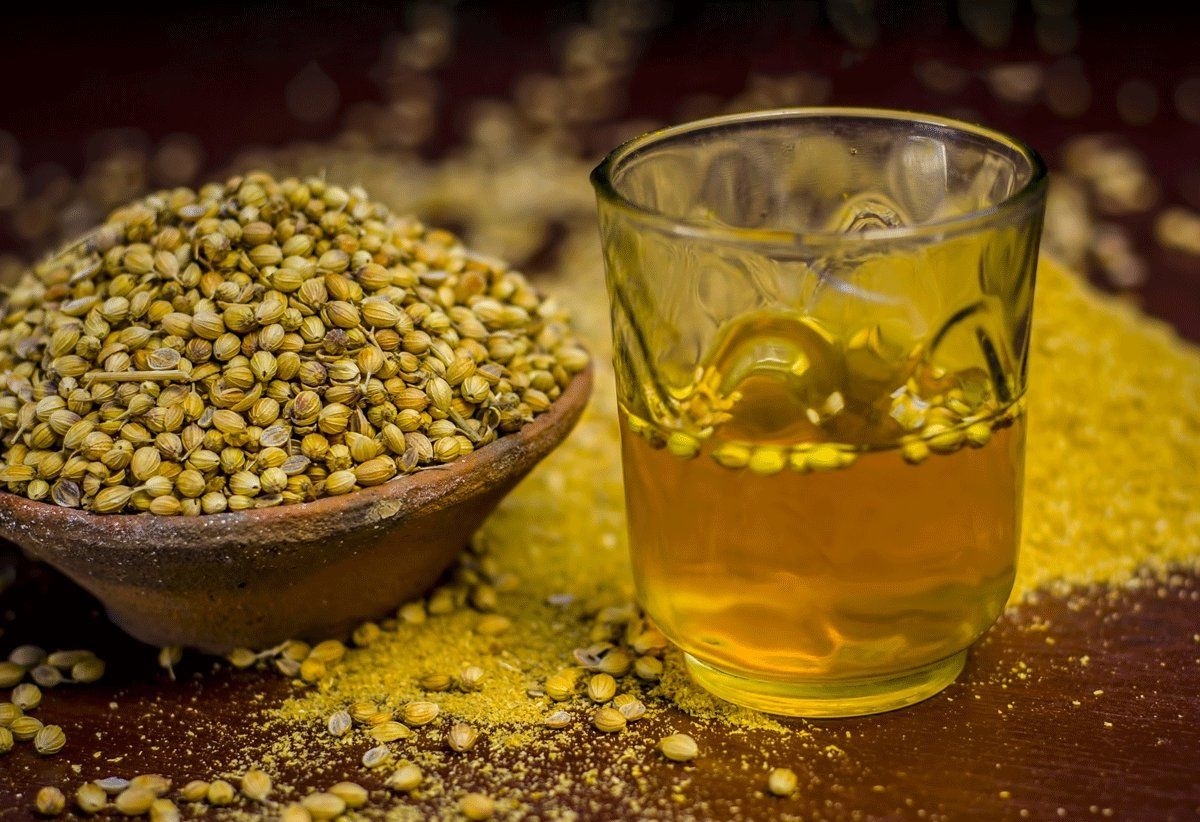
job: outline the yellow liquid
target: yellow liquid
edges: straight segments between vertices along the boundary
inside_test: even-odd
[[[853,464],[837,470],[801,472],[786,468],[770,475],[725,467],[712,457],[730,442],[779,448],[820,441],[824,430],[806,421],[795,400],[805,392],[790,390],[774,371],[752,372],[738,377],[739,400],[690,460],[661,447],[668,435],[621,411],[624,477],[634,573],[642,605],[668,637],[689,655],[693,673],[708,689],[741,703],[778,712],[815,716],[866,713],[914,702],[943,688],[960,671],[966,648],[990,626],[1002,609],[1014,581],[1023,474],[1024,416],[996,413],[990,439],[983,445],[930,456],[914,466],[901,457],[898,435],[885,444],[879,441],[887,419],[855,425],[852,406],[831,423],[861,434]],[[874,413],[869,403],[862,403],[860,421]]]

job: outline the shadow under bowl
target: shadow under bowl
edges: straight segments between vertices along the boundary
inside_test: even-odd
[[[190,517],[164,517],[147,514],[97,515],[0,492],[0,536],[20,546],[29,556],[48,563],[100,599],[114,622],[135,638],[156,646],[179,645],[219,654],[236,647],[265,648],[287,639],[344,636],[365,619],[378,618],[402,602],[420,595],[449,567],[483,520],[526,474],[567,437],[581,415],[592,389],[591,366],[576,375],[551,408],[532,422],[459,459],[350,494],[272,508]]]

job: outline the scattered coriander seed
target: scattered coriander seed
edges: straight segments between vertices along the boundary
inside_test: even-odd
[[[420,624],[426,621],[426,613],[424,603],[418,601],[406,603],[399,608],[397,612],[397,618],[402,622],[409,624]]]
[[[280,815],[280,822],[311,822],[313,817],[309,810],[299,803],[291,803],[283,808]]]
[[[35,807],[38,813],[47,816],[56,816],[62,813],[66,805],[66,799],[63,793],[56,787],[48,786],[40,788],[35,799]]]
[[[352,641],[358,647],[366,647],[376,640],[380,636],[382,632],[378,624],[371,622],[367,622],[358,626],[354,631],[352,635]]]
[[[167,671],[171,680],[175,680],[174,666],[181,662],[183,651],[181,647],[177,646],[166,646],[159,650],[157,658],[159,666]]]
[[[144,788],[153,792],[157,796],[161,796],[168,792],[171,786],[171,780],[159,774],[142,774],[132,778],[129,783],[130,787]]]
[[[507,632],[512,626],[512,621],[507,617],[497,614],[486,614],[477,621],[475,627],[475,631],[484,636],[495,637]]]
[[[140,816],[148,813],[157,796],[149,789],[129,787],[116,796],[113,802],[114,806],[118,813],[127,816]]]
[[[400,763],[386,781],[387,788],[403,792],[409,792],[419,787],[423,779],[423,772],[418,766],[410,762],[405,761]]]
[[[306,682],[311,683],[317,682],[325,676],[327,672],[327,664],[319,658],[310,657],[301,663],[298,671],[300,679]]]
[[[77,662],[71,669],[71,681],[78,684],[91,684],[101,679],[105,673],[106,667],[104,661],[97,658]]]
[[[236,797],[236,793],[232,784],[223,779],[218,779],[210,782],[206,795],[206,800],[210,805],[217,806],[225,806],[233,803]]]
[[[553,712],[546,717],[544,721],[545,726],[552,729],[562,729],[568,727],[572,721],[571,714],[564,710],[559,710]]]
[[[657,681],[662,678],[663,670],[663,663],[659,659],[649,656],[641,656],[636,659],[634,663],[634,673],[640,679],[648,681]]]
[[[458,679],[458,685],[461,690],[468,693],[478,691],[483,688],[483,682],[486,676],[484,670],[477,666],[472,666],[465,667]]]
[[[88,782],[76,790],[74,797],[76,807],[85,814],[91,814],[98,813],[108,805],[108,795],[104,789],[94,782]]]
[[[8,661],[24,668],[28,669],[32,668],[45,661],[47,655],[46,651],[37,646],[28,644],[15,647],[9,654]]]
[[[32,740],[43,727],[43,723],[38,719],[28,715],[19,717],[12,722],[9,728],[14,739],[18,741],[24,742]]]
[[[457,752],[465,752],[474,747],[478,738],[478,731],[469,724],[460,722],[453,725],[447,733],[447,741],[450,748]]]
[[[168,799],[160,797],[154,800],[150,807],[149,816],[150,822],[179,822],[181,818],[181,814],[175,803]]]
[[[63,676],[58,668],[47,664],[41,664],[32,669],[30,673],[30,678],[39,686],[43,688],[53,688],[60,684],[63,680]]]
[[[12,703],[24,711],[30,711],[35,709],[40,705],[42,698],[42,694],[37,685],[30,683],[21,683],[15,687],[12,691],[10,699]]]
[[[32,740],[38,754],[47,756],[57,754],[64,746],[66,742],[65,734],[59,725],[46,725],[39,729]]]
[[[130,787],[130,781],[120,777],[108,777],[98,780],[94,783],[104,790],[108,795],[115,796]]]
[[[768,789],[771,794],[782,797],[791,795],[795,792],[797,785],[797,774],[790,768],[775,768],[768,774]]]
[[[699,755],[698,745],[692,737],[686,734],[676,733],[660,739],[658,747],[665,757],[673,761],[686,762],[693,760]]]
[[[77,663],[94,658],[95,654],[92,651],[80,649],[81,650],[57,650],[49,654],[44,662],[53,667],[64,670],[69,670]]]
[[[16,705],[10,702],[2,702],[0,705],[0,727],[9,728],[14,720],[23,715],[23,710]]]
[[[362,761],[363,766],[369,769],[373,769],[385,765],[390,759],[391,753],[386,744],[381,744],[369,749],[363,754]]]
[[[346,802],[339,796],[326,792],[315,792],[303,798],[301,804],[314,820],[326,820],[335,818],[346,811]]]
[[[4,661],[0,663],[0,688],[7,688],[14,687],[24,679],[26,671],[25,667],[17,663],[10,661]]]
[[[260,769],[249,769],[242,777],[240,787],[241,794],[252,801],[265,802],[272,790],[273,786],[270,776]]]
[[[592,701],[598,703],[608,702],[615,695],[617,686],[616,681],[610,674],[600,673],[592,676],[587,683],[586,690],[588,698]]]
[[[5,754],[12,750],[14,743],[14,737],[11,731],[8,727],[0,727],[0,754]]]
[[[929,457],[930,453],[930,448],[924,441],[918,440],[912,440],[903,444],[901,450],[901,454],[904,460],[909,463],[915,465],[919,464]]]
[[[414,701],[406,704],[403,709],[403,720],[405,724],[415,727],[423,726],[433,721],[439,715],[439,708],[437,704],[426,701]]]
[[[606,733],[618,732],[624,729],[626,725],[626,719],[618,710],[608,707],[602,707],[595,712],[592,718],[593,724],[596,729]]]
[[[226,655],[226,660],[236,668],[241,669],[249,668],[254,665],[258,659],[257,655],[249,649],[243,648],[235,648]]]
[[[644,716],[646,712],[646,705],[640,701],[636,699],[621,705],[617,708],[629,723],[636,721]]]
[[[434,692],[441,692],[449,690],[453,683],[453,679],[450,675],[443,673],[430,673],[421,676],[418,681],[418,685],[424,690]]]
[[[568,669],[559,672],[548,678],[545,684],[545,694],[555,701],[566,701],[573,697],[577,691],[579,675],[578,671],[574,669]]]
[[[403,723],[392,720],[388,720],[375,725],[370,728],[369,735],[378,743],[388,743],[403,739],[410,738],[414,735],[412,730]]]
[[[495,804],[493,799],[485,794],[476,792],[472,792],[463,796],[459,803],[459,809],[467,819],[475,821],[486,820],[491,818],[495,812]]]
[[[193,802],[205,801],[209,788],[209,782],[202,780],[193,780],[185,784],[180,791],[180,796],[184,801]]]
[[[344,781],[331,786],[328,790],[329,793],[341,799],[347,808],[354,809],[361,808],[367,803],[369,796],[368,791],[356,783]]]
[[[327,730],[332,736],[341,737],[350,731],[352,724],[352,719],[349,713],[344,710],[339,710],[330,715],[327,721]]]
[[[340,661],[344,656],[346,652],[346,648],[344,644],[337,640],[326,640],[312,647],[308,659],[315,659],[327,664],[331,664]]]

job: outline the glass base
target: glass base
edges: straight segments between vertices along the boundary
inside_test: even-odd
[[[963,668],[967,657],[967,649],[952,656],[923,667],[898,674],[832,682],[793,682],[756,680],[719,670],[685,653],[685,661],[692,678],[710,693],[739,705],[773,714],[813,718],[849,717],[879,713],[911,705],[933,696],[954,681]]]

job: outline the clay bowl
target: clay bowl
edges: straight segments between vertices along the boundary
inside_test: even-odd
[[[219,654],[236,647],[264,648],[289,638],[322,638],[345,635],[364,619],[377,618],[428,589],[450,565],[476,529],[507,492],[568,435],[582,413],[591,390],[591,367],[575,377],[551,408],[522,429],[446,465],[402,477],[373,488],[302,504],[195,517],[160,517],[152,515],[95,515],[0,492],[0,535],[68,576],[103,602],[112,620],[134,637],[156,646],[181,645]]]

